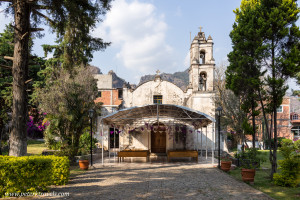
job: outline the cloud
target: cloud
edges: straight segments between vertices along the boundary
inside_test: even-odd
[[[161,71],[168,71],[173,67],[172,56],[173,48],[166,43],[165,38],[168,27],[164,19],[164,15],[157,13],[154,5],[150,3],[143,3],[136,0],[129,2],[122,0],[117,0],[113,2],[111,10],[107,14],[102,24],[94,31],[93,35],[100,37],[107,41],[111,41],[113,45],[109,48],[116,48],[118,52],[115,57],[121,61],[124,66],[130,70],[134,70],[137,74],[154,73],[158,68]]]

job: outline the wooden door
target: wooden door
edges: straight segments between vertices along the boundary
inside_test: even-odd
[[[151,131],[151,152],[154,153],[165,153],[166,151],[166,133],[167,132],[158,130],[156,131]]]

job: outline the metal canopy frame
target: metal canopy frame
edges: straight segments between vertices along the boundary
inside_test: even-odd
[[[104,134],[103,125],[113,125],[114,128],[117,127],[121,128],[130,125],[136,125],[143,124],[146,120],[146,122],[163,121],[170,121],[170,118],[172,118],[173,123],[183,123],[187,125],[193,126],[196,130],[201,128],[201,158],[202,156],[202,137],[203,133],[202,131],[202,127],[206,127],[206,160],[207,158],[207,128],[209,124],[213,123],[212,130],[212,139],[214,144],[214,135],[213,137],[215,119],[210,116],[206,114],[183,106],[168,104],[152,104],[148,105],[142,106],[137,106],[124,109],[118,111],[110,114],[101,118],[100,122],[102,129],[101,133],[102,139],[102,163],[104,166],[103,159],[103,140]],[[198,130],[197,132],[197,151],[198,149]],[[214,149],[212,144],[212,154]],[[213,156],[212,158],[212,164],[213,162]]]
[[[107,125],[122,126],[129,124],[133,124],[134,122],[142,120],[143,121],[149,119],[157,118],[157,120],[161,119],[165,119],[172,118],[176,121],[181,121],[187,124],[194,126],[195,129],[200,129],[198,128],[204,127],[215,121],[215,119],[204,113],[182,106],[175,105],[169,104],[150,104],[152,105],[137,106],[117,111],[102,118],[103,123]]]

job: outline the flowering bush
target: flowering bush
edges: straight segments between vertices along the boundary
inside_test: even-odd
[[[27,123],[27,135],[32,138],[42,138],[43,136],[44,131],[49,124],[49,122],[44,118],[46,114],[47,113],[34,112],[36,113],[31,112],[29,113],[33,115],[31,115],[29,116],[29,120]]]

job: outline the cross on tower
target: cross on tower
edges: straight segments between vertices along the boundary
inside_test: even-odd
[[[160,73],[160,71],[158,70],[156,72],[158,76]]]
[[[202,28],[204,28],[200,26],[199,28],[201,33],[202,32]]]

